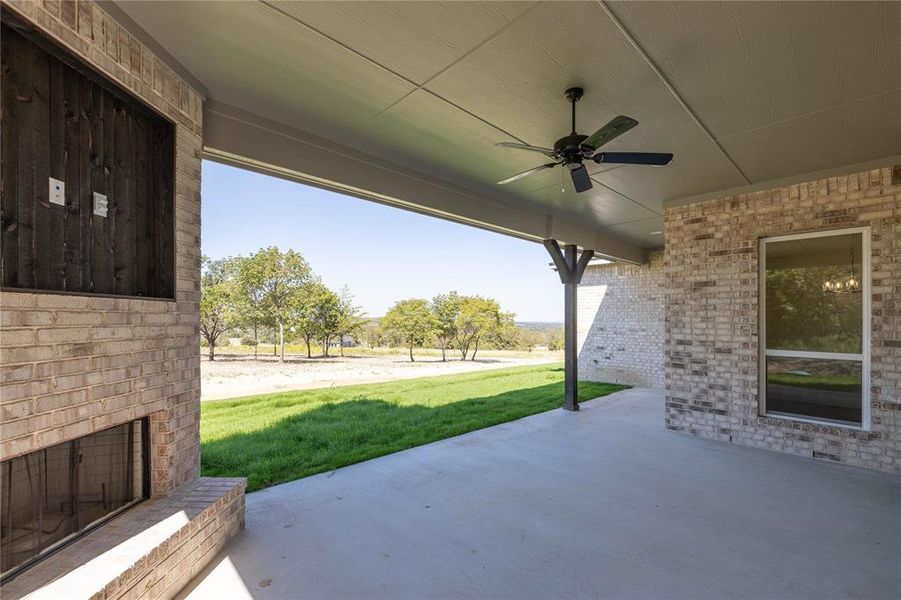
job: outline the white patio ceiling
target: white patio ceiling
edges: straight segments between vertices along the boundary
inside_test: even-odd
[[[213,156],[237,156],[322,181],[376,193],[379,199],[536,240],[548,234],[624,260],[640,261],[646,249],[660,246],[664,203],[691,196],[901,154],[901,3],[840,3],[394,2],[182,2],[128,1],[117,5],[201,83],[209,97],[206,127],[208,149]],[[516,141],[546,146],[569,131],[569,109],[561,93],[574,84],[586,88],[579,106],[578,131],[588,134],[617,114],[631,115],[642,124],[606,147],[611,150],[675,152],[675,161],[667,168],[592,166],[593,190],[585,193],[561,192],[561,169],[549,170],[501,188],[493,182],[542,162],[542,156],[494,147],[498,141]]]

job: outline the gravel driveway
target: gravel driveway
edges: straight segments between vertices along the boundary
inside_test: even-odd
[[[450,360],[443,362],[436,358],[425,357],[412,363],[405,356],[337,357],[308,359],[290,356],[285,363],[280,363],[273,357],[262,357],[257,360],[243,356],[221,356],[211,363],[203,357],[201,363],[201,401],[212,400],[275,392],[326,387],[334,385],[380,382],[400,379],[494,369],[507,367],[543,364],[563,360],[560,353],[544,352],[524,357],[492,356],[490,352],[480,352],[477,361]]]

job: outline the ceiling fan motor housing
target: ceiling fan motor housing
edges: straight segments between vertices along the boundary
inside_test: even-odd
[[[557,140],[554,144],[553,149],[556,155],[562,159],[566,165],[580,164],[584,154],[581,144],[588,136],[579,134],[571,134]],[[577,168],[572,166],[569,168]]]
[[[583,192],[592,188],[591,178],[583,164],[583,160],[591,160],[596,163],[628,164],[658,166],[668,165],[672,158],[671,153],[621,152],[604,152],[596,153],[598,149],[638,125],[638,121],[627,116],[619,115],[589,136],[578,134],[576,130],[576,103],[583,97],[583,88],[573,87],[566,90],[564,95],[571,104],[571,133],[555,141],[552,149],[523,143],[503,142],[497,145],[539,153],[554,160],[497,182],[503,185],[556,166],[565,165],[570,172],[575,192]]]
[[[564,96],[572,102],[576,102],[581,99],[584,93],[583,88],[579,87],[571,87],[565,91]]]

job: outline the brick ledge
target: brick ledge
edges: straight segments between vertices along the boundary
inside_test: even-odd
[[[193,578],[244,525],[244,493],[246,480],[242,478],[200,478],[175,490],[167,496],[148,500],[127,511],[40,562],[0,588],[3,598],[95,598],[100,599],[173,597]]]

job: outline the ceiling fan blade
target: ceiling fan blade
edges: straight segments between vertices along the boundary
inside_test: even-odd
[[[580,165],[579,167],[570,171],[571,177],[573,182],[574,188],[577,193],[585,191],[593,187],[590,177],[587,170],[584,165]]]
[[[673,154],[669,153],[618,152],[602,152],[594,155],[592,158],[596,163],[605,163],[628,164],[658,166],[664,166],[669,164],[673,158]]]
[[[585,150],[593,152],[622,134],[638,125],[638,121],[626,116],[621,115],[616,117],[582,142],[581,147]]]
[[[510,177],[497,182],[497,183],[501,185],[509,183],[525,177],[545,169],[553,167],[560,163],[547,163],[517,174]]]
[[[554,158],[556,155],[552,149],[523,144],[508,142],[497,143],[495,146],[524,150],[541,153],[549,157]]]

